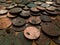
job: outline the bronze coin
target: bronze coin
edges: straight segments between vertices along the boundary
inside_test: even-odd
[[[56,3],[60,5],[60,0],[56,0]]]
[[[30,9],[26,6],[22,9],[24,10],[28,10]]]
[[[52,21],[50,17],[51,16],[44,15],[42,15],[40,16],[42,21],[45,22],[51,22]]]
[[[32,7],[31,9],[30,7],[30,11],[35,13],[40,11],[35,7]]]
[[[51,5],[51,4],[55,3],[51,1],[46,1],[46,3]]]
[[[17,4],[18,7],[23,8],[26,6],[23,4]]]
[[[49,45],[50,44],[50,40],[46,35],[41,32],[40,37],[36,40],[35,40],[37,45]]]
[[[10,19],[6,17],[2,17],[1,19],[0,17],[0,29],[4,29],[10,26],[12,23]]]
[[[29,18],[29,22],[34,25],[39,25],[41,22],[39,15],[38,17],[31,17]]]
[[[40,36],[40,32],[37,28],[33,26],[31,26],[27,27],[24,31],[24,36],[29,39],[36,39]]]
[[[50,36],[59,36],[60,35],[60,31],[58,27],[52,23],[44,23],[40,26],[42,27],[42,31],[46,34]]]
[[[38,6],[37,5],[37,9],[42,10],[46,10],[44,7]]]
[[[25,20],[22,18],[18,17],[12,20],[13,25],[19,27],[17,26],[21,26],[25,25]]]
[[[37,1],[35,2],[34,3],[34,4],[39,5],[43,4],[42,3],[42,2]]]
[[[56,9],[56,7],[52,6],[45,8],[50,11],[55,11]]]
[[[31,14],[30,15],[30,11],[21,10],[23,11],[20,13],[21,18],[22,17],[25,18],[29,18]]]
[[[15,7],[17,8],[13,8],[9,10],[9,13],[13,15],[19,14],[22,10],[21,8]]]

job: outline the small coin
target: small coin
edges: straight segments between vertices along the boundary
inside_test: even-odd
[[[29,20],[30,23],[34,25],[37,25],[41,23],[40,17],[30,17]]]
[[[51,4],[55,3],[51,1],[46,1],[46,3],[51,5]]]
[[[9,27],[12,23],[10,19],[5,17],[1,17],[3,18],[0,18],[0,29],[3,29]]]
[[[48,35],[51,36],[59,36],[60,35],[60,31],[58,27],[52,23],[43,23],[41,27],[42,27],[42,31]]]
[[[22,18],[18,17],[14,19],[13,18],[12,22],[14,26],[21,26],[25,25],[25,20]]]
[[[23,8],[26,6],[23,4],[17,4],[18,7]]]
[[[24,10],[28,10],[30,9],[26,6],[22,9]]]
[[[40,36],[40,32],[36,27],[31,26],[27,27],[24,31],[24,36],[29,39],[36,39]]]

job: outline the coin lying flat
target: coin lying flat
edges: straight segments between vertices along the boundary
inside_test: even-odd
[[[42,2],[37,1],[35,2],[34,3],[34,4],[39,5],[43,4],[42,3]]]
[[[42,15],[40,16],[42,21],[45,22],[51,22],[52,21],[50,17],[45,15]]]
[[[13,8],[9,10],[9,13],[12,14],[17,14],[21,12],[22,10],[23,9],[16,7],[18,8]]]
[[[1,17],[3,18],[0,18],[0,29],[3,29],[9,27],[12,23],[10,19],[5,17]]]
[[[19,32],[16,37],[20,40],[19,43],[21,40],[22,45],[32,45],[32,40],[26,39],[23,33],[24,32]]]
[[[26,6],[22,9],[24,10],[28,10],[30,9]]]
[[[48,1],[45,3],[49,4],[53,4],[55,2]]]
[[[23,8],[26,6],[23,4],[17,4],[18,7]]]
[[[14,26],[21,26],[25,25],[25,20],[22,18],[18,17],[14,19],[13,18],[12,22]]]
[[[42,31],[48,35],[51,36],[59,36],[60,35],[60,31],[58,27],[52,23],[44,23],[46,24],[43,23],[41,27],[42,27]]]
[[[49,45],[50,44],[50,40],[46,35],[41,32],[40,37],[36,40],[35,40],[37,45]]]
[[[36,39],[40,36],[40,32],[36,27],[31,26],[27,27],[24,31],[24,36],[29,39]]]
[[[23,11],[20,13],[21,18],[22,17],[25,18],[29,18],[30,16],[30,11],[21,10]]]
[[[0,10],[0,15],[6,14],[8,11],[6,10]]]
[[[30,17],[29,22],[34,25],[37,25],[41,23],[40,17]]]

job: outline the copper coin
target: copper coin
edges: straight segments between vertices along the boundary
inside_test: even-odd
[[[23,4],[17,4],[18,7],[23,8],[26,6]]]
[[[28,10],[30,9],[26,6],[22,9],[27,10]]]
[[[60,0],[56,0],[56,3],[60,5]]]
[[[43,23],[41,27],[42,27],[42,31],[48,35],[51,36],[59,36],[60,35],[60,31],[58,27],[52,23]]]
[[[25,18],[29,18],[31,14],[30,15],[30,11],[21,10],[23,11],[20,13],[21,18],[22,17]]]
[[[46,1],[47,4],[53,4],[55,2],[50,1]]]
[[[36,40],[35,40],[37,45],[49,45],[50,44],[50,40],[46,35],[41,32],[40,37]]]
[[[39,12],[39,11],[36,7],[32,7],[31,9],[30,7],[31,12]]]
[[[13,18],[12,22],[14,26],[21,26],[25,25],[25,20],[22,18],[18,17],[14,19]]]
[[[29,20],[30,23],[34,25],[37,25],[41,23],[40,17],[31,17]]]
[[[40,16],[42,21],[45,22],[51,22],[52,21],[50,17],[51,16],[44,15],[42,15]]]
[[[3,18],[0,18],[0,29],[3,29],[9,27],[12,23],[10,19],[5,17],[1,17]]]
[[[23,9],[16,7],[18,8],[13,8],[9,10],[9,13],[12,14],[17,14],[21,12],[22,10]]]
[[[45,8],[50,11],[55,11],[56,9],[56,7],[52,6]]]
[[[9,11],[5,10],[0,10],[0,15],[3,15],[7,13]]]
[[[40,36],[40,32],[36,27],[31,26],[27,27],[24,31],[24,36],[29,39],[36,39]]]
[[[37,6],[37,9],[41,10],[45,10],[45,8],[40,6]]]
[[[34,4],[41,5],[43,3],[41,2],[38,1],[34,2]]]

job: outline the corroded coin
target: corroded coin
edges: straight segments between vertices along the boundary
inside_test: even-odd
[[[40,32],[36,27],[31,26],[27,27],[24,31],[24,36],[29,39],[36,39],[40,36]]]
[[[50,40],[46,35],[41,32],[40,37],[36,40],[35,40],[37,45],[49,45],[50,44]]]
[[[9,11],[5,10],[0,10],[0,15],[8,14],[6,13]]]
[[[30,23],[34,25],[37,25],[41,23],[40,17],[30,17],[29,20]]]
[[[12,23],[10,19],[5,17],[1,17],[3,18],[0,18],[0,29],[3,29],[9,27]]]
[[[52,21],[50,17],[46,15],[42,15],[40,16],[42,21],[45,22],[51,22]]]
[[[52,6],[45,8],[50,11],[55,11],[56,9],[56,7]]]
[[[20,13],[21,18],[22,17],[25,18],[29,18],[31,14],[30,15],[30,11],[21,10],[23,11]]]
[[[13,18],[12,22],[14,26],[21,26],[25,25],[25,20],[22,18],[18,17],[14,19]]]
[[[34,4],[39,5],[43,4],[42,3],[42,2],[37,1],[35,2],[34,3]]]
[[[42,31],[46,34],[50,36],[59,36],[60,34],[60,30],[57,26],[52,23],[43,23],[41,27],[42,27]]]
[[[18,7],[23,8],[26,6],[23,4],[17,4]]]
[[[9,13],[13,15],[14,13],[15,15],[20,13],[22,10],[23,9],[16,7],[18,8],[13,8],[9,10]]]

